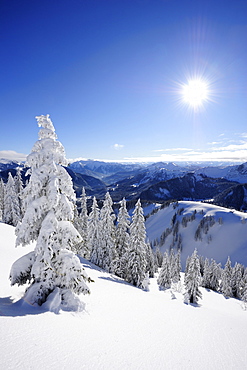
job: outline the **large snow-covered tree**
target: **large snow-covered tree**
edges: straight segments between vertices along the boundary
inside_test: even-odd
[[[145,221],[141,205],[140,198],[136,203],[130,227],[130,246],[128,250],[126,258],[128,262],[127,265],[127,273],[126,280],[130,283],[138,287],[142,287],[142,284],[146,276],[146,268],[147,264],[146,255],[146,234]]]
[[[90,292],[86,284],[89,280],[78,258],[73,252],[76,248],[76,244],[81,243],[81,238],[73,225],[74,208],[75,195],[70,177],[64,167],[67,163],[63,146],[57,139],[54,127],[48,115],[36,116],[38,124],[41,128],[39,132],[39,139],[34,145],[31,153],[27,159],[26,166],[30,167],[30,180],[23,192],[23,196],[25,213],[22,222],[16,227],[16,245],[26,245],[35,240],[36,244],[33,254],[27,258],[23,257],[15,262],[10,272],[11,284],[30,281],[31,285],[27,289],[25,295],[31,304],[36,304],[40,305],[48,299],[50,294],[55,291],[63,307],[74,305],[79,302],[77,295],[81,293],[85,294]]]

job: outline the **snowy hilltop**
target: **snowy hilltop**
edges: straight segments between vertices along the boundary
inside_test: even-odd
[[[183,268],[185,268],[185,263],[188,256],[192,254],[195,248],[198,250],[198,254],[205,257],[213,258],[223,266],[230,255],[233,263],[238,262],[247,266],[247,241],[246,237],[247,233],[247,214],[245,213],[205,203],[188,201],[181,201],[179,202],[174,202],[162,207],[158,207],[147,219],[146,224],[148,238],[154,248],[158,246],[163,253],[167,249],[180,249]]]

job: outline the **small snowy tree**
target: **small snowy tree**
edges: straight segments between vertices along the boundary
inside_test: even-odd
[[[115,227],[114,222],[115,216],[113,212],[112,206],[113,202],[108,191],[105,196],[105,199],[103,203],[103,206],[100,212],[101,234],[101,247],[103,255],[102,263],[101,267],[106,271],[114,273],[117,267],[118,263],[117,259],[116,244]]]
[[[171,276],[171,280],[172,284],[177,284],[180,280],[181,265],[180,256],[180,251],[179,249],[176,255],[175,254],[173,249],[172,249],[169,256],[169,260]]]
[[[2,179],[0,179],[0,221],[2,221],[4,216],[4,199],[5,187],[4,183]]]
[[[121,205],[119,211],[117,220],[116,235],[116,249],[118,257],[118,265],[115,271],[117,275],[125,279],[126,277],[126,272],[127,262],[126,258],[129,247],[130,238],[129,234],[130,222],[130,217],[127,210],[126,205],[126,201],[124,198],[121,202]]]
[[[146,257],[146,234],[145,221],[141,204],[140,200],[138,200],[135,206],[134,213],[133,212],[132,222],[130,226],[130,246],[126,256],[126,260],[128,261],[127,268],[127,275],[126,280],[130,283],[138,287],[142,287],[142,283],[146,276],[146,268],[147,264]]]
[[[88,248],[90,252],[91,250],[91,259],[90,257],[91,262],[95,264],[95,265],[102,266],[103,260],[103,255],[101,245],[101,231],[100,226],[101,228],[100,217],[100,211],[97,202],[96,198],[94,196],[91,212],[89,213],[88,222]]]
[[[232,284],[232,270],[230,257],[228,255],[228,258],[224,268],[222,272],[220,289],[222,293],[223,293],[225,297],[233,297]]]
[[[160,287],[160,289],[167,289],[171,287],[171,277],[170,260],[167,251],[164,253],[162,266],[159,274],[157,282]]]
[[[241,282],[243,277],[244,271],[244,266],[239,263],[235,263],[235,264],[232,270],[232,278],[231,283],[233,296],[239,299],[241,298]]]
[[[76,295],[90,293],[86,284],[89,280],[77,256],[72,252],[81,239],[73,224],[75,194],[73,190],[71,179],[63,166],[67,164],[63,146],[57,139],[54,127],[48,115],[36,117],[41,128],[39,132],[39,139],[34,145],[31,153],[28,157],[26,164],[30,169],[30,180],[24,191],[25,212],[22,222],[16,229],[16,245],[26,245],[33,241],[37,241],[34,253],[29,260],[29,269],[26,264],[20,264],[17,272],[14,263],[10,276],[12,285],[21,281],[18,277],[24,272],[26,281],[31,281],[31,286],[27,288],[25,299],[31,303],[40,305],[46,302],[51,293],[55,292],[63,307],[75,306],[79,301]]]
[[[18,166],[16,175],[14,179],[15,183],[16,191],[19,203],[20,214],[21,220],[22,218],[24,213],[22,212],[24,211],[22,201],[23,188],[23,184],[21,174],[21,170]]]
[[[8,176],[8,180],[6,186],[5,185],[4,200],[4,217],[3,219],[5,223],[15,226],[17,225],[21,218],[20,215],[20,210],[19,199],[17,194],[14,180],[10,172],[9,172]]]
[[[146,243],[146,263],[147,261],[146,269],[146,273],[147,273],[149,278],[153,278],[155,273],[155,266],[154,255],[150,245],[150,243]]]
[[[87,200],[86,193],[84,187],[82,189],[82,193],[80,198],[81,210],[80,214],[77,217],[77,223],[76,227],[78,231],[82,238],[82,241],[79,246],[78,254],[83,257],[87,259],[90,259],[90,251],[88,247],[88,223],[87,204]]]
[[[195,249],[194,253],[192,255],[189,260],[187,264],[187,271],[185,274],[184,282],[185,284],[185,301],[188,302],[196,304],[198,303],[198,299],[203,297],[199,289],[199,287],[201,279],[200,268],[199,259],[197,254],[197,250]]]

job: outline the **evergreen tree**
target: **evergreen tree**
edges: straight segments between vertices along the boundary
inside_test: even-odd
[[[221,268],[219,263],[218,265],[214,259],[211,259],[211,262],[209,268],[209,289],[211,289],[215,291],[218,291],[219,287],[219,282],[221,275]]]
[[[3,181],[1,177],[0,182],[0,221],[2,221],[4,217],[4,200],[5,186]]]
[[[244,271],[244,266],[239,263],[235,263],[235,264],[232,270],[232,279],[231,283],[233,296],[239,299],[241,298],[241,282],[243,277]]]
[[[220,289],[222,293],[223,293],[225,297],[233,297],[232,284],[232,270],[230,257],[228,257],[227,261],[224,268],[222,272]]]
[[[162,265],[163,260],[163,256],[161,252],[159,247],[156,247],[154,258],[155,258],[155,265],[157,265],[157,269],[161,267]]]
[[[167,289],[171,287],[171,275],[170,260],[167,251],[164,253],[162,266],[159,274],[157,282],[161,289]]]
[[[202,295],[199,289],[200,281],[201,280],[200,267],[199,259],[197,254],[197,250],[195,249],[187,264],[187,272],[185,273],[185,277],[184,281],[185,285],[185,301],[187,301],[191,303],[197,304],[199,298],[202,298]]]
[[[100,211],[97,202],[96,198],[94,196],[91,212],[89,213],[88,222],[88,250],[91,251],[91,259],[90,257],[91,262],[95,264],[95,265],[102,266],[103,264],[103,255],[101,245],[101,234]]]
[[[26,165],[30,167],[31,178],[24,191],[25,213],[21,224],[17,225],[16,232],[17,237],[16,245],[25,245],[36,240],[36,246],[32,258],[28,258],[32,267],[27,270],[31,273],[25,279],[31,281],[31,286],[27,289],[25,297],[32,304],[41,304],[46,301],[51,293],[56,294],[64,307],[78,304],[78,299],[76,295],[81,293],[86,294],[89,290],[85,282],[89,280],[78,258],[71,250],[75,248],[74,245],[81,241],[80,236],[72,224],[74,213],[74,207],[75,195],[70,177],[63,166],[67,165],[63,146],[57,139],[54,127],[48,115],[36,117],[41,128],[39,132],[39,139],[34,145],[31,153],[27,159]],[[17,261],[11,270],[10,276],[12,285],[21,281],[20,277],[28,272],[23,267],[16,273]]]
[[[90,252],[88,245],[88,223],[87,204],[87,200],[86,193],[84,188],[83,186],[81,197],[80,196],[81,211],[77,220],[77,229],[79,232],[82,238],[82,242],[80,244],[78,252],[79,255],[87,259],[90,259]]]
[[[173,249],[172,249],[169,256],[170,269],[171,275],[171,282],[172,284],[176,284],[180,281],[181,265],[180,255],[180,251],[179,249],[176,255],[175,254]]]
[[[115,216],[113,212],[112,206],[113,202],[108,191],[105,196],[105,199],[103,203],[103,206],[100,212],[101,234],[101,247],[103,255],[102,264],[102,268],[107,271],[114,273],[117,267],[118,263],[116,248],[116,244],[115,227],[114,222]]]
[[[125,279],[126,277],[127,271],[126,273],[127,262],[126,258],[129,247],[130,238],[129,234],[130,222],[129,218],[130,219],[126,206],[126,201],[124,198],[121,202],[121,205],[119,211],[117,220],[116,235],[116,249],[118,257],[118,265],[115,271],[117,275]]]
[[[4,200],[4,219],[3,217],[4,222],[10,225],[16,226],[20,220],[21,219],[20,214],[20,208],[18,196],[16,192],[16,189],[14,180],[10,172],[9,172],[8,176],[8,180],[6,186],[5,185]]]
[[[146,268],[146,272],[149,278],[153,278],[155,273],[155,266],[154,255],[150,245],[150,243],[146,243],[146,263],[147,261]]]
[[[24,212],[22,201],[23,188],[23,184],[21,174],[21,170],[18,166],[16,175],[14,179],[15,183],[16,191],[19,203],[20,215],[21,219],[22,219]]]
[[[132,222],[130,226],[130,247],[127,253],[126,260],[128,261],[127,268],[127,275],[126,280],[130,283],[138,287],[142,287],[142,283],[146,275],[146,268],[147,264],[146,257],[146,237],[145,220],[143,215],[143,211],[140,200],[138,200],[133,213]]]
[[[211,289],[211,281],[210,277],[211,279],[210,272],[210,266],[208,258],[206,258],[205,261],[203,269],[203,272],[201,286],[206,288]]]

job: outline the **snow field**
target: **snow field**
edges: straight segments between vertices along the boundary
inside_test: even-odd
[[[14,228],[0,223],[0,275],[1,279],[0,294],[0,338],[1,368],[8,370],[35,370],[41,369],[57,370],[66,369],[107,370],[196,369],[245,369],[247,361],[246,341],[247,331],[247,312],[242,309],[242,303],[234,299],[226,299],[220,294],[200,288],[203,296],[198,307],[184,304],[182,294],[174,292],[176,299],[171,299],[170,291],[159,291],[155,278],[151,279],[149,293],[134,287],[113,275],[106,273],[85,260],[81,260],[87,273],[95,282],[89,284],[91,294],[80,297],[85,303],[85,311],[76,313],[61,311],[57,314],[33,307],[22,301],[10,304],[11,300],[17,301],[24,292],[24,287],[10,287],[8,276],[11,264],[19,257],[32,250],[31,246],[14,248]]]

